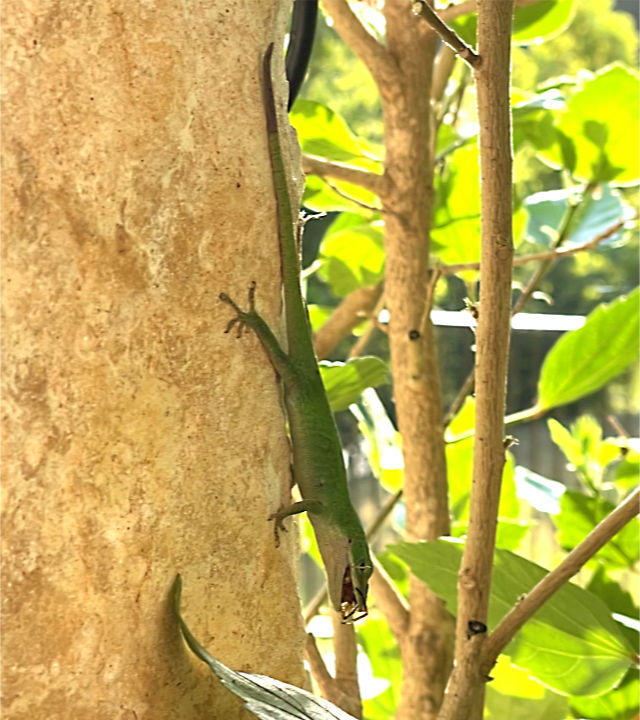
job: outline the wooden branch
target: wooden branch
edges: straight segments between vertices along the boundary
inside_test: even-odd
[[[357,718],[362,718],[362,705],[357,674],[357,645],[355,633],[355,628],[353,624],[344,624],[340,613],[332,610],[331,615],[333,630],[333,640],[335,663],[335,686],[344,697],[349,699],[347,704],[341,704],[342,708]]]
[[[523,265],[529,262],[538,261],[552,261],[584,251],[594,249],[603,241],[622,228],[628,222],[639,219],[637,215],[633,218],[617,222],[589,241],[582,244],[567,248],[557,248],[542,253],[532,254],[514,258],[513,265]],[[446,428],[462,406],[465,399],[473,389],[474,383],[474,371],[472,370],[467,377],[447,412],[443,421]],[[442,274],[449,274],[466,270],[479,269],[479,263],[462,263],[457,265],[438,266]],[[530,289],[528,293],[523,292],[512,309],[512,316],[519,312],[524,303],[519,301],[529,296],[535,289],[531,281],[526,287]],[[532,415],[531,410],[527,410],[525,416],[508,416],[505,420],[505,425],[525,419],[532,419],[538,415]]]
[[[448,80],[454,68],[456,55],[450,47],[443,45],[438,52],[434,67],[434,73],[432,85],[432,100],[439,101],[442,97],[446,88]]]
[[[640,490],[636,489],[590,532],[580,544],[574,548],[558,566],[545,577],[506,614],[491,634],[487,637],[482,649],[480,674],[487,676],[499,654],[528,619],[592,557],[628,523],[640,510],[638,503],[640,494]]]
[[[326,358],[339,342],[347,335],[366,317],[370,317],[380,297],[383,287],[379,284],[375,286],[362,287],[348,294],[335,309],[327,320],[314,336],[314,348],[319,359]]]
[[[369,71],[379,87],[398,79],[398,71],[387,48],[371,35],[350,8],[346,0],[323,0],[323,6],[326,12],[331,16],[336,30],[345,42],[362,61]]]
[[[376,605],[381,611],[385,617],[392,633],[398,639],[405,635],[408,629],[409,621],[409,607],[407,602],[395,585],[375,556],[373,556],[374,571],[370,581],[372,593],[375,599]]]
[[[364,188],[376,194],[381,197],[385,196],[386,185],[387,185],[385,177],[372,172],[341,164],[313,157],[305,154],[302,159],[302,166],[305,174],[312,174],[323,178],[330,177],[337,180],[351,183]]]
[[[383,284],[379,283],[380,293],[377,303],[370,314],[370,318],[367,326],[365,330],[356,341],[349,352],[348,359],[358,357],[362,355],[371,337],[376,329],[380,329],[383,333],[385,330],[379,322],[379,316],[385,305],[385,297],[383,291]]]
[[[384,210],[380,207],[370,205],[359,200],[350,195],[339,188],[327,179],[323,178],[324,181],[331,189],[335,193],[339,196],[347,200],[355,205],[373,213],[381,214]]]
[[[473,67],[478,67],[480,63],[480,57],[474,52],[472,48],[465,43],[454,30],[447,25],[425,0],[415,0],[412,5],[413,13],[425,20],[438,34],[445,43],[468,64]]]
[[[305,648],[305,658],[309,665],[311,673],[319,688],[321,696],[338,706],[353,714],[354,704],[352,697],[347,694],[340,689],[335,680],[328,671],[316,644],[314,636],[309,632],[306,637]]]
[[[443,720],[480,720],[483,714],[484,684],[479,673],[480,652],[485,635],[472,629],[486,627],[501,480],[505,456],[504,437],[505,390],[511,315],[511,273],[513,253],[512,230],[512,168],[510,130],[509,83],[510,49],[513,0],[478,0],[478,47],[482,65],[475,70],[480,128],[481,203],[482,247],[480,287],[480,313],[476,334],[476,429],[473,453],[473,472],[469,524],[458,581],[458,601],[456,631],[455,668],[451,675],[439,717]]]

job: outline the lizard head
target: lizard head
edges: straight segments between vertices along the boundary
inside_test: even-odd
[[[343,618],[343,622],[353,622],[368,615],[367,605],[368,581],[373,571],[373,567],[366,539],[362,538],[349,540],[349,564],[345,571],[342,588],[341,606]]]

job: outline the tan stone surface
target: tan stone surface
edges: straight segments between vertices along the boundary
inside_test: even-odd
[[[239,341],[223,333],[230,313],[216,298],[222,289],[241,298],[253,277],[260,281],[258,304],[274,323],[280,311],[277,242],[257,70],[258,56],[277,25],[270,3],[226,0],[140,3],[16,2],[3,7],[3,321],[2,712],[10,720],[190,718],[236,718],[238,704],[183,647],[170,613],[168,593],[177,570],[184,576],[183,607],[192,630],[214,655],[229,665],[301,682],[302,631],[295,588],[296,557],[291,536],[276,551],[267,515],[277,507],[288,483],[288,452],[275,377],[253,337]]]

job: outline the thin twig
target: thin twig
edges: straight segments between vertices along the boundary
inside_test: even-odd
[[[382,213],[383,209],[363,202],[355,198],[342,190],[325,178],[323,178],[324,182],[331,188],[331,190],[344,199],[368,211],[375,213]]]
[[[428,4],[425,0],[414,0],[412,7],[413,13],[425,20],[438,34],[445,43],[466,62],[473,67],[478,67],[480,63],[480,57],[474,52],[472,48],[465,43],[456,32],[445,23]]]
[[[380,329],[380,325],[378,321],[379,316],[385,305],[385,297],[382,291],[382,283],[379,284],[380,294],[378,300],[372,312],[368,323],[364,331],[353,345],[348,354],[349,359],[361,356],[365,348],[376,329]]]
[[[314,335],[314,348],[319,359],[326,358],[344,336],[348,335],[365,317],[377,318],[376,309],[382,290],[382,282],[375,286],[365,286],[358,288],[344,297],[340,303],[332,312],[330,316]],[[349,357],[354,356],[350,352]]]
[[[334,179],[354,184],[372,192],[379,196],[383,196],[385,192],[386,182],[384,176],[365,170],[321,159],[304,154],[302,161],[303,171],[307,174],[312,174],[323,178],[330,177]]]
[[[526,621],[592,557],[626,525],[639,511],[638,503],[640,490],[636,489],[587,535],[581,543],[573,549],[559,565],[547,575],[507,613],[486,640],[482,648],[481,663],[481,673],[487,676],[500,653]]]
[[[537,285],[543,275],[548,269],[547,262],[552,262],[561,258],[596,248],[600,243],[622,228],[627,223],[637,219],[637,215],[633,218],[619,221],[587,242],[573,247],[553,249],[542,253],[526,255],[514,258],[513,265],[524,265],[529,262],[540,261],[546,263],[532,277],[512,308],[512,316],[518,313]],[[443,422],[445,427],[450,423],[462,406],[466,397],[472,392],[474,384],[474,370],[472,370],[467,377],[444,417]],[[480,263],[462,263],[460,264],[439,266],[443,275],[469,270],[476,270],[480,268]],[[473,436],[472,432],[465,436]]]
[[[534,253],[515,257],[513,261],[513,266],[521,266],[532,262],[552,260],[556,260],[585,251],[595,249],[601,242],[610,237],[624,227],[629,220],[624,219],[617,222],[587,242],[570,247],[561,247],[538,253]],[[438,266],[442,275],[446,275],[459,273],[465,271],[479,270],[480,266],[479,262],[473,263],[462,263]]]
[[[374,567],[374,572],[371,577],[371,589],[376,601],[376,606],[381,610],[390,629],[394,636],[399,639],[405,635],[408,629],[410,612],[408,603],[386,571],[375,556],[372,556]]]
[[[440,100],[447,86],[448,81],[455,65],[455,59],[456,55],[451,48],[443,44],[437,54],[434,66],[434,74],[432,86],[432,99],[435,103]]]

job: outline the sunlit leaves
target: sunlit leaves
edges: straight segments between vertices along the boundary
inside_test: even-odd
[[[629,667],[633,654],[605,605],[597,597],[573,584],[565,585],[525,624],[506,649],[515,664],[558,692],[575,695],[597,695],[608,691],[620,681]],[[428,585],[430,589],[445,601],[449,609],[455,611],[457,595],[457,577],[462,554],[462,544],[440,541],[418,543],[400,543],[392,547],[393,552],[408,564],[414,574]],[[489,611],[489,626],[494,627],[503,615],[547,573],[543,568],[505,550],[497,550],[495,554]]]
[[[542,0],[532,5],[515,8],[513,22],[513,42],[522,45],[530,44],[544,39],[548,39],[561,32],[565,29],[571,20],[573,13],[573,0]],[[477,17],[474,13],[463,17],[451,23],[467,43],[475,44],[477,27]]]
[[[347,409],[352,403],[356,402],[366,388],[379,386],[388,382],[388,370],[386,364],[379,357],[367,356],[351,359],[345,363],[337,362],[333,363],[325,362],[319,363],[320,372],[331,408],[334,412]]]
[[[590,314],[582,328],[564,334],[555,344],[545,358],[538,385],[538,407],[545,410],[571,402],[597,390],[636,360],[639,352],[638,324],[639,318],[638,289],[626,297],[607,305],[602,305]]]
[[[542,156],[554,165],[567,168],[578,178],[585,181],[606,182],[614,181],[618,184],[628,184],[636,182],[640,176],[638,127],[640,86],[637,75],[619,65],[614,65],[602,71],[583,83],[582,87],[569,97],[565,109],[558,112],[556,122],[558,135],[556,144],[540,152]]]

